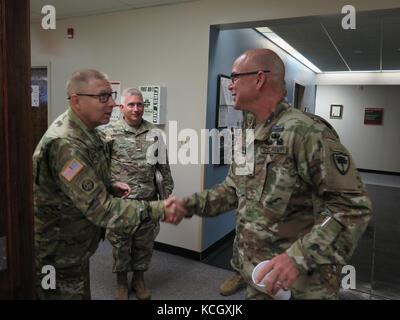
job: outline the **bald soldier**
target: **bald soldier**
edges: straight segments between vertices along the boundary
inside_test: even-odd
[[[244,122],[244,129],[254,129],[254,166],[242,167],[233,162],[224,182],[204,191],[185,198],[184,203],[189,216],[195,214],[205,217],[212,217],[237,208],[236,215],[236,227],[237,265],[241,275],[247,284],[246,299],[270,299],[281,287],[285,290],[291,289],[292,299],[337,299],[340,285],[341,269],[349,260],[372,215],[371,203],[364,184],[348,151],[340,142],[335,130],[322,118],[293,109],[285,99],[284,77],[285,69],[282,60],[271,50],[262,49],[247,51],[236,59],[233,65],[229,89],[233,96],[235,108],[248,111],[249,115]],[[260,271],[257,282],[261,281],[267,273],[271,273],[265,282],[267,294],[257,290],[251,276],[255,266],[265,260],[271,260]]]
[[[39,299],[90,299],[89,266],[89,258],[97,248],[102,228],[117,229],[127,234],[133,233],[143,221],[165,219],[176,224],[184,217],[185,210],[179,202],[175,200],[175,205],[164,208],[164,202],[128,200],[130,189],[128,185],[120,182],[110,183],[111,146],[105,142],[103,135],[96,127],[109,122],[115,102],[115,95],[105,74],[95,70],[79,70],[73,74],[67,83],[67,91],[69,102],[69,109],[57,118],[45,133],[35,150],[33,157],[34,195],[34,212],[35,253],[37,276],[37,293]],[[46,265],[55,269],[55,288],[44,283],[42,269]]]

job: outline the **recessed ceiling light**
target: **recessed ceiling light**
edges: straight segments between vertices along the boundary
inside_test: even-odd
[[[260,32],[267,38],[275,44],[292,55],[296,59],[305,65],[316,73],[321,73],[322,71],[317,67],[296,50],[280,37],[270,29],[268,27],[265,27],[261,28],[255,28]]]

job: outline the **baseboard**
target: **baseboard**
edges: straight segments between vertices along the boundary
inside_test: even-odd
[[[231,239],[231,238],[235,236],[235,230],[233,230],[227,234],[205,250],[201,252],[199,252],[192,250],[171,245],[155,241],[154,245],[154,249],[181,256],[195,260],[201,261],[207,258],[210,254],[221,246],[227,241]]]
[[[155,241],[154,245],[154,249],[161,251],[162,251],[173,254],[196,260],[201,260],[201,253],[196,251],[171,245]]]
[[[374,170],[366,169],[357,168],[358,171],[361,172],[372,173],[376,174],[391,175],[396,176],[400,176],[400,174],[399,172],[385,171]]]
[[[235,230],[233,230],[227,234],[205,250],[201,253],[201,260],[203,260],[205,259],[212,253],[227,242],[227,241],[232,239],[235,235]]]

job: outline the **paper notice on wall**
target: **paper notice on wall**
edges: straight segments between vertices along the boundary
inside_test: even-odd
[[[116,105],[120,105],[121,103],[121,82],[119,81],[110,81],[113,93],[115,90],[117,93],[117,97],[115,101]],[[111,121],[115,121],[120,119],[122,113],[120,107],[114,107],[113,110],[110,120]]]
[[[226,105],[230,106],[234,105],[233,97],[228,87],[232,79],[228,78],[221,77],[220,79],[221,83],[220,90],[219,105]]]
[[[32,107],[39,107],[40,103],[39,86],[37,85],[32,85],[31,88],[31,101]]]

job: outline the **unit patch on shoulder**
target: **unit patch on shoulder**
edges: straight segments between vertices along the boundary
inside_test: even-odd
[[[70,161],[60,174],[64,178],[69,182],[71,182],[84,167],[83,164],[76,159],[75,158]]]
[[[84,181],[83,179],[82,185],[82,189],[87,192],[91,191],[92,190],[94,186],[94,182],[93,181],[89,179],[85,179]]]
[[[346,175],[350,167],[350,158],[347,154],[339,152],[334,152],[332,155],[334,164],[338,170],[342,175]]]

